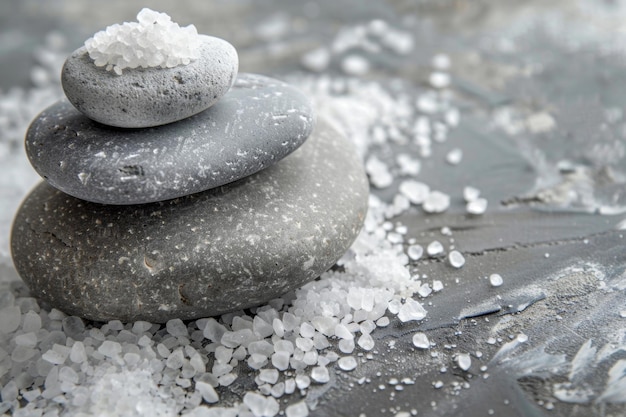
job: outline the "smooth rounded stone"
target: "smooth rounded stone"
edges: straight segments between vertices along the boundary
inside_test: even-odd
[[[229,89],[235,80],[238,69],[238,56],[234,47],[224,39],[201,35],[200,57],[191,63],[170,68],[159,67],[126,69],[121,76],[94,64],[84,46],[73,52],[67,59],[62,70],[61,80],[66,97],[81,112],[90,118],[106,125],[129,128],[139,128],[157,126],[181,120],[207,109],[221,98]]]
[[[32,123],[26,135],[26,148],[28,156],[35,170],[53,186],[70,195],[89,201],[107,204],[140,204],[171,199],[213,188],[240,179],[270,166],[298,148],[309,136],[314,124],[313,108],[307,97],[290,85],[264,76],[249,74],[240,74],[233,88],[220,102],[203,112],[179,122],[153,128],[137,130],[113,128],[95,122],[80,113],[64,100],[54,104],[39,115]]]
[[[118,206],[94,204],[71,197],[42,182],[24,201],[15,218],[12,233],[12,255],[17,270],[34,295],[68,314],[101,321],[111,320],[164,322],[173,318],[189,319],[220,314],[261,304],[314,279],[338,260],[357,236],[367,211],[368,183],[361,162],[353,145],[325,122],[319,121],[309,140],[299,149],[277,164],[256,174],[222,187],[168,201],[137,206]]]

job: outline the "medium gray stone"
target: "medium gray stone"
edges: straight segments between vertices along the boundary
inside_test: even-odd
[[[184,119],[208,108],[219,100],[231,87],[236,77],[238,69],[238,57],[235,48],[225,40],[213,37],[201,35],[202,40],[199,58],[187,65],[183,65],[172,68],[144,68],[126,69],[121,76],[102,67],[95,66],[85,47],[79,48],[70,55],[64,65],[61,77],[63,88],[68,99],[78,110],[90,118],[101,123],[112,126],[134,128],[157,126]]]
[[[233,87],[220,102],[203,112],[179,122],[148,129],[119,129],[96,123],[76,110],[65,100],[58,102],[47,109],[34,120],[26,134],[26,148],[28,156],[35,170],[53,186],[73,196],[89,201],[107,204],[140,204],[170,199],[216,187],[239,179],[268,167],[298,148],[308,137],[314,125],[313,109],[308,98],[296,89],[280,81],[259,75],[241,74]]]
[[[353,145],[325,122],[320,121],[309,139],[302,147],[274,166],[236,182],[204,192],[164,202],[135,206],[114,206],[89,203],[64,194],[43,182],[24,201],[15,218],[12,233],[12,255],[17,270],[34,295],[69,314],[102,321],[117,319],[125,321],[143,320],[163,322],[173,318],[189,319],[219,314],[260,304],[314,279],[336,262],[353,242],[361,227],[367,210],[368,184],[361,162]]]

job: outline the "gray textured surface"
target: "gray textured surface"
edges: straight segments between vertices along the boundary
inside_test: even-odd
[[[368,185],[362,166],[353,146],[325,123],[319,123],[311,137],[300,149],[274,166],[227,186],[166,202],[139,206],[107,206],[89,203],[67,196],[43,182],[28,196],[17,214],[12,235],[12,250],[16,268],[35,296],[68,313],[96,320],[120,319],[124,321],[145,320],[162,322],[175,317],[186,319],[209,316],[255,305],[278,296],[315,278],[335,263],[352,243],[360,229],[367,209]]]
[[[187,65],[183,65],[172,68],[144,68],[126,69],[121,76],[102,67],[95,66],[85,47],[79,48],[68,57],[62,71],[61,78],[64,91],[70,102],[81,112],[95,121],[112,126],[131,128],[138,128],[156,126],[178,121],[203,111],[215,103],[229,90],[236,78],[238,67],[238,53],[232,45],[223,39],[202,35],[200,58]]]
[[[179,122],[153,128],[137,130],[113,128],[94,122],[77,111],[67,101],[60,101],[43,112],[30,126],[26,139],[27,153],[32,164],[39,174],[55,187],[71,195],[89,201],[108,204],[138,204],[165,200],[210,189],[239,179],[272,165],[299,147],[309,136],[314,124],[314,113],[308,98],[294,88],[280,81],[258,75],[240,74],[233,88],[220,102],[203,112]]]

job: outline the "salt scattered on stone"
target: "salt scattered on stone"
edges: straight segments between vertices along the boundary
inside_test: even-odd
[[[375,344],[374,340],[370,334],[362,334],[359,338],[357,342],[358,345],[363,349],[367,351],[371,350],[374,348]]]
[[[465,263],[465,259],[464,256],[458,251],[454,250],[450,252],[448,256],[448,260],[451,266],[458,269],[463,267]]]
[[[433,291],[437,292],[441,291],[444,288],[443,285],[442,281],[438,280],[433,280],[432,287]]]
[[[323,366],[315,366],[311,371],[311,379],[319,383],[325,383],[329,382],[330,378],[329,372],[327,368]]]
[[[399,192],[407,198],[408,198],[411,203],[418,205],[422,204],[428,197],[430,193],[430,187],[423,183],[413,180],[405,180],[400,184],[399,188]]]
[[[457,148],[455,148],[448,152],[446,156],[446,160],[449,164],[453,165],[457,165],[461,162],[463,157],[463,153],[461,149]]]
[[[411,321],[416,320],[421,320],[426,317],[427,312],[426,311],[419,302],[416,301],[411,298],[407,298],[400,308],[398,314],[398,318],[403,322]]]
[[[274,398],[270,397],[266,397],[260,394],[253,392],[248,392],[244,395],[243,400],[244,404],[247,406],[255,417],[272,417],[278,414],[279,408],[279,404]]]
[[[491,286],[496,287],[498,287],[502,285],[503,283],[503,278],[498,274],[495,273],[490,275],[489,279]]]
[[[306,417],[309,415],[309,411],[308,407],[304,401],[300,401],[300,402],[290,405],[286,407],[285,412],[286,417]]]
[[[21,321],[21,312],[19,306],[9,306],[0,310],[0,333],[8,334],[13,332],[18,329]]]
[[[278,380],[279,375],[278,370],[274,369],[262,369],[259,374],[259,379],[264,382],[270,383],[271,384],[275,384]]]
[[[450,74],[443,72],[432,72],[429,77],[429,82],[432,87],[439,89],[441,89],[449,87],[451,82]]]
[[[112,70],[120,76],[125,68],[150,67],[172,68],[181,65],[186,65],[199,57],[200,38],[194,25],[181,28],[177,23],[172,22],[169,15],[144,8],[137,15],[138,22],[127,22],[110,26],[103,31],[98,32],[84,43],[91,58],[96,66],[105,66],[108,71]]]
[[[393,181],[393,177],[391,174],[387,165],[375,156],[371,156],[365,163],[365,169],[370,178],[370,182],[377,188],[385,188],[389,186]]]
[[[444,248],[440,241],[435,240],[428,244],[426,251],[429,256],[434,257],[443,254],[444,250]]]
[[[469,203],[470,202],[474,201],[479,198],[480,194],[480,190],[470,186],[466,186],[463,190],[463,197],[465,201]]]
[[[309,387],[311,382],[309,376],[302,374],[298,374],[295,378],[295,382],[298,389],[303,390]]]
[[[469,354],[467,353],[461,353],[457,355],[456,359],[458,366],[464,371],[468,371],[471,366],[471,358]]]
[[[303,67],[310,71],[317,72],[321,72],[327,69],[330,62],[331,56],[330,52],[327,48],[321,47],[304,54],[301,58],[301,63]]]
[[[435,69],[443,71],[443,70],[447,70],[450,68],[451,64],[451,60],[449,56],[445,54],[441,53],[440,54],[436,54],[432,59],[431,64]]]
[[[424,210],[428,213],[441,213],[445,211],[449,208],[450,204],[450,197],[446,194],[439,191],[431,191],[427,197],[424,201],[422,206]]]
[[[349,371],[353,370],[357,367],[357,363],[356,359],[352,356],[347,356],[339,359],[337,363],[338,363],[339,368],[345,371]]]
[[[422,256],[424,251],[422,246],[420,245],[414,244],[416,245],[410,245],[407,249],[407,254],[411,260],[419,260]]]
[[[476,198],[475,200],[469,201],[466,205],[466,211],[470,214],[476,215],[480,215],[485,213],[488,205],[488,201],[484,198]]]
[[[187,337],[188,335],[187,327],[186,326],[181,319],[170,319],[166,324],[166,329],[169,334],[175,337],[183,337],[181,336]]]
[[[364,57],[360,55],[347,55],[341,62],[341,68],[345,74],[356,76],[360,76],[364,75],[368,73],[370,69],[370,64],[368,60]]]
[[[430,342],[426,334],[421,332],[418,332],[413,335],[412,340],[414,346],[419,349],[428,349],[430,346]]]

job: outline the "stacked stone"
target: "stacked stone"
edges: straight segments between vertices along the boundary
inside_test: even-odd
[[[63,67],[62,78],[66,98],[45,109],[32,123],[26,135],[26,151],[33,166],[44,179],[26,198],[15,217],[11,240],[13,259],[17,270],[36,297],[67,313],[98,321],[112,320],[164,322],[172,318],[193,319],[251,307],[271,300],[321,275],[343,255],[361,229],[367,208],[368,185],[361,163],[352,145],[322,119],[316,122],[311,102],[293,86],[262,75],[238,74],[237,51],[224,40],[202,35],[200,59],[171,68],[132,68],[120,75],[95,65],[84,47],[71,54]]]

